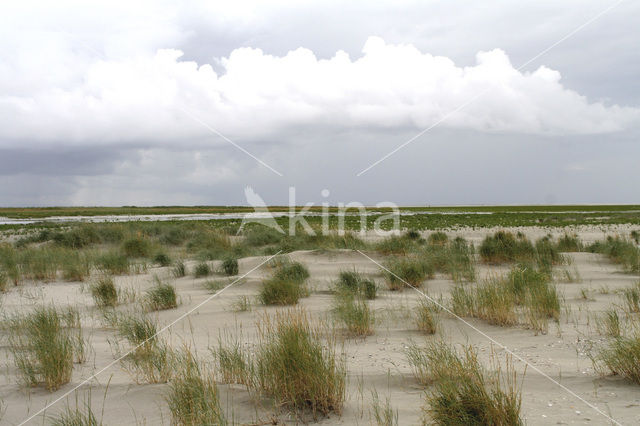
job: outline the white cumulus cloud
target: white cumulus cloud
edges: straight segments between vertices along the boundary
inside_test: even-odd
[[[149,53],[139,52],[123,57],[111,58],[77,55],[64,43],[51,42],[47,56],[55,73],[48,76],[47,84],[28,85],[25,79],[33,79],[35,61],[23,59],[10,67],[0,67],[0,79],[13,82],[0,90],[0,147],[74,145],[191,145],[224,143],[195,119],[201,120],[229,137],[274,140],[286,129],[310,127],[409,129],[422,130],[481,94],[476,100],[446,118],[441,126],[492,132],[508,132],[534,134],[588,134],[614,132],[630,127],[640,118],[640,109],[594,102],[562,85],[560,72],[543,66],[532,72],[518,72],[504,51],[497,49],[477,53],[475,65],[460,67],[448,58],[423,52],[409,44],[390,44],[378,37],[370,37],[363,47],[361,56],[353,58],[341,50],[329,59],[320,59],[309,49],[299,48],[281,56],[268,55],[259,49],[244,47],[233,50],[228,57],[220,58],[216,67],[182,59],[184,53],[175,49],[160,49]],[[61,46],[60,59],[63,63],[56,63],[56,46]]]

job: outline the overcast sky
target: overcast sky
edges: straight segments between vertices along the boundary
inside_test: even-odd
[[[290,186],[296,186],[296,204],[313,201],[378,203],[386,200],[405,205],[587,203],[640,203],[640,3],[636,1],[469,1],[309,2],[188,2],[179,7],[174,1],[3,2],[0,8],[0,206],[77,205],[245,205],[244,187],[250,186],[269,204],[287,204]]]

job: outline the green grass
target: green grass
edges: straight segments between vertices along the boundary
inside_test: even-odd
[[[621,336],[621,320],[619,315],[616,309],[609,309],[603,313],[601,317],[598,318],[597,325],[600,333],[610,337],[616,337],[616,338]]]
[[[412,287],[420,288],[424,280],[433,276],[433,269],[431,265],[423,259],[418,257],[413,256],[411,257],[394,257],[387,261],[384,265],[386,269],[383,272],[388,289],[392,291],[402,291],[408,285]]]
[[[320,326],[312,326],[306,313],[301,310],[294,309],[277,313],[271,317],[264,317],[259,326],[260,344],[256,357],[256,367],[257,381],[263,393],[275,399],[278,405],[288,406],[298,412],[310,411],[315,418],[319,414],[341,413],[345,397],[346,367],[343,359],[337,352],[337,345],[334,339],[327,335],[327,330]]]
[[[625,310],[630,313],[640,313],[640,281],[629,287],[625,288],[621,290],[621,296],[625,306]]]
[[[160,252],[155,255],[153,259],[154,263],[155,263],[162,267],[166,267],[171,265],[171,259],[167,254],[163,252]]]
[[[479,253],[482,260],[487,263],[494,264],[499,264],[509,262],[514,262],[518,261],[523,262],[531,261],[535,259],[535,248],[531,242],[523,235],[516,236],[510,232],[499,231],[494,234],[485,237],[479,249]]]
[[[172,424],[189,426],[210,425],[226,425],[227,421],[221,408],[217,386],[212,373],[202,365],[191,351],[185,348],[182,352],[176,355],[176,371],[169,382],[168,389],[165,397],[168,404],[172,419]]]
[[[640,273],[640,250],[634,242],[620,237],[613,237],[609,236],[606,240],[596,242],[588,247],[589,251],[603,254],[609,257],[613,263],[621,265],[626,272],[635,274]]]
[[[157,336],[157,324],[147,316],[139,313],[120,313],[113,317],[113,322],[116,327],[119,337],[125,339],[129,344],[131,351],[122,361],[122,367],[133,376],[137,383],[166,383],[174,372],[175,366],[175,358],[173,353],[164,341]],[[119,343],[116,348],[120,352]]]
[[[362,337],[373,334],[374,315],[371,311],[367,302],[361,295],[347,289],[339,290],[334,293],[334,300],[333,315],[346,329],[349,335],[353,336]]]
[[[206,262],[202,262],[198,264],[197,263],[194,273],[195,278],[200,278],[208,276],[211,274],[211,270],[209,266]]]
[[[5,292],[9,283],[9,278],[8,274],[4,271],[0,269],[0,292]]]
[[[155,285],[146,291],[144,304],[147,309],[152,311],[172,309],[176,308],[178,304],[177,301],[177,296],[175,288],[172,284],[160,280],[156,277],[154,277]]]
[[[507,426],[524,424],[520,417],[521,396],[512,367],[508,364],[505,372],[499,370],[492,374],[483,368],[478,360],[477,352],[472,346],[465,346],[459,355],[453,348],[442,342],[432,342],[425,348],[420,348],[414,345],[408,349],[407,356],[420,383],[432,385],[426,394],[425,414],[429,417],[427,422],[440,425],[490,425]]]
[[[222,264],[221,268],[223,273],[228,276],[233,276],[238,274],[239,270],[238,260],[234,258],[226,258],[222,263]]]
[[[341,271],[336,285],[339,291],[346,291],[360,295],[369,300],[377,298],[377,285],[371,280],[364,278],[361,274],[354,270],[352,271]]]
[[[577,235],[565,233],[562,237],[559,238],[556,244],[557,248],[560,252],[579,252],[583,250],[583,245]]]
[[[30,386],[43,385],[48,391],[54,391],[71,380],[73,365],[75,359],[83,360],[84,356],[84,347],[78,313],[72,310],[64,312],[52,307],[37,307],[33,312],[22,316],[11,317],[9,321],[12,332],[9,338],[9,347],[21,377],[21,381]]]
[[[48,424],[52,426],[102,426],[103,424],[102,420],[98,420],[91,407],[91,399],[90,396],[84,403],[82,407],[76,399],[75,405],[73,408],[69,405],[66,406],[64,410],[55,416],[51,416],[48,420]]]
[[[217,372],[222,383],[227,384],[242,384],[250,387],[255,386],[253,366],[251,357],[248,352],[244,350],[238,340],[234,340],[224,341],[220,340],[217,349],[212,350],[214,356],[217,362]]]
[[[434,310],[432,306],[428,302],[421,301],[415,309],[415,317],[416,325],[419,331],[425,334],[430,335],[435,334],[437,330],[437,321],[434,315]]]
[[[172,269],[172,275],[176,278],[180,278],[186,276],[186,268],[185,263],[181,260],[177,261],[176,261]]]
[[[151,246],[149,242],[145,239],[138,237],[129,239],[123,242],[122,249],[125,255],[130,258],[138,258],[149,257],[151,250]]]
[[[275,260],[270,266],[272,273],[272,277],[264,280],[259,292],[258,298],[262,304],[269,305],[291,305],[296,304],[301,297],[305,297],[310,293],[305,285],[305,281],[309,277],[309,273],[305,266],[297,262],[292,262],[285,258]]]
[[[105,273],[113,275],[127,274],[130,269],[130,265],[129,260],[126,255],[123,254],[118,251],[111,250],[99,256],[96,260],[96,262],[98,269]]]
[[[392,408],[389,397],[385,400],[384,406],[380,401],[377,391],[373,390],[372,393],[371,412],[373,420],[377,426],[399,426],[399,418],[398,411]]]
[[[613,374],[623,377],[637,384],[640,384],[640,336],[636,335],[632,337],[620,337],[616,338],[606,347],[599,352],[594,359],[594,363],[598,369],[604,367]]]
[[[109,307],[115,307],[118,303],[119,296],[118,291],[111,277],[106,276],[101,278],[90,286],[90,290],[93,298],[97,306],[102,308]]]

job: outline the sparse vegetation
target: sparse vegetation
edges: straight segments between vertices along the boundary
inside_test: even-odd
[[[175,278],[180,278],[186,276],[186,266],[184,262],[185,261],[180,260],[176,262],[175,263],[172,269],[172,273]]]
[[[200,278],[208,276],[211,274],[211,270],[209,266],[206,262],[202,262],[198,264],[197,263],[194,273],[195,278]]]
[[[418,330],[425,334],[430,335],[435,334],[437,330],[437,322],[433,312],[433,307],[428,303],[422,300],[415,309],[416,323]]]
[[[287,260],[279,259],[271,265],[273,272],[272,277],[263,281],[258,297],[261,303],[267,305],[292,305],[297,303],[300,298],[308,295],[308,290],[304,284],[309,275],[308,269],[298,262],[291,262]]]
[[[355,271],[341,271],[337,283],[337,287],[338,291],[347,291],[352,293],[361,295],[367,299],[375,299],[377,296],[377,285],[371,280],[364,278],[361,274],[354,270]]]
[[[627,273],[640,273],[640,248],[638,248],[634,242],[620,237],[613,237],[609,236],[603,241],[599,241],[589,246],[588,251],[596,253],[600,253],[608,256],[613,263],[620,264]]]
[[[333,314],[345,327],[349,334],[353,336],[365,336],[373,334],[373,330],[374,316],[369,307],[367,302],[361,294],[351,291],[347,289],[343,289],[337,291],[334,295],[334,303]]]
[[[172,265],[171,264],[171,259],[167,254],[163,252],[158,252],[154,257],[153,261],[160,266],[164,267]]]
[[[418,288],[421,287],[423,281],[433,276],[433,270],[430,264],[423,259],[412,257],[395,257],[386,262],[384,273],[386,283],[389,290],[396,291],[402,291],[407,285]]]
[[[619,375],[637,384],[640,384],[640,337],[636,335],[632,337],[620,337],[616,338],[605,348],[600,351],[593,360],[598,368],[604,367],[615,375]]]

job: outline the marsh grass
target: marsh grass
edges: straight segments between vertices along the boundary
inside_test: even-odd
[[[595,367],[601,371],[606,370],[610,371],[613,375],[619,375],[637,384],[640,384],[640,336],[636,335],[631,337],[617,337],[606,347],[600,351],[593,359]]]
[[[238,260],[234,258],[228,258],[223,261],[221,266],[221,270],[223,274],[229,276],[233,276],[238,274],[239,270]]]
[[[415,312],[415,317],[416,325],[419,331],[425,334],[430,335],[435,334],[437,330],[437,321],[434,315],[434,310],[430,303],[428,303],[422,300],[414,310]]]
[[[16,316],[9,318],[9,323],[12,329],[9,339],[9,346],[21,376],[21,380],[28,386],[36,386],[42,384],[48,391],[54,391],[70,381],[73,367],[74,360],[84,361],[84,346],[79,319],[79,314],[71,308],[66,312],[52,307],[38,307],[32,312],[22,316]]]
[[[112,317],[112,322],[116,327],[119,337],[125,339],[129,344],[130,352],[121,362],[124,369],[130,373],[137,383],[166,383],[171,376],[175,367],[175,358],[174,354],[164,341],[157,336],[157,327],[155,321],[143,314],[123,312]],[[116,342],[116,352],[121,352],[120,344]]]
[[[264,316],[258,325],[259,335],[259,348],[256,356],[255,367],[256,381],[262,392],[276,400],[278,405],[288,406],[300,414],[307,410],[316,418],[318,414],[326,415],[332,412],[340,415],[345,397],[346,367],[344,358],[338,354],[335,336],[323,325],[312,325],[306,312],[300,309],[292,309],[278,312],[273,316]]]
[[[202,364],[188,348],[184,348],[180,353],[176,354],[176,372],[169,382],[166,398],[172,418],[172,424],[189,426],[210,425],[226,425],[227,422],[220,404],[218,389],[212,372]]]
[[[373,334],[374,315],[371,311],[367,302],[360,294],[346,289],[342,289],[334,293],[334,298],[333,315],[346,329],[349,335],[353,336],[362,337]]]
[[[461,355],[444,342],[430,342],[426,348],[421,348],[414,345],[410,346],[407,352],[407,356],[419,382],[425,385],[432,384],[432,388],[426,393],[426,402],[425,413],[433,423],[444,425],[523,425],[520,418],[521,394],[512,365],[507,361],[504,372],[498,364],[495,373],[487,372],[478,361],[477,352],[472,346],[465,346]]]
[[[150,311],[154,311],[172,309],[176,308],[178,305],[177,296],[175,288],[171,283],[161,281],[158,277],[154,277],[154,286],[147,290],[145,295],[144,304],[145,308]]]
[[[388,289],[392,291],[402,291],[408,285],[412,287],[421,288],[423,281],[433,276],[433,269],[430,263],[421,258],[415,257],[394,257],[387,261],[384,265],[386,269],[383,272]]]
[[[109,276],[104,276],[90,286],[90,291],[96,305],[101,308],[117,306],[119,299],[119,293],[117,288],[114,283],[113,278]]]

